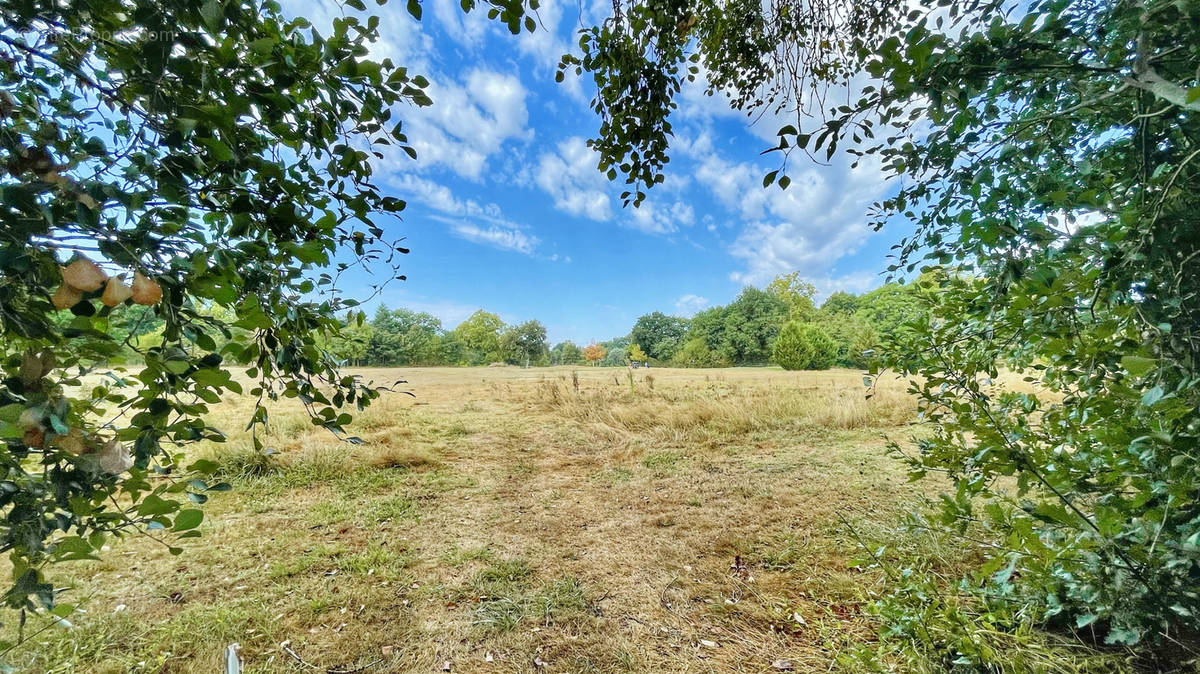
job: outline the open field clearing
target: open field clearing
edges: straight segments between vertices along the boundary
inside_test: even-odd
[[[252,457],[243,436],[191,452],[219,459],[235,489],[208,502],[202,538],[188,542],[185,554],[172,557],[159,542],[135,537],[114,544],[103,560],[55,568],[60,580],[81,579],[65,596],[88,611],[72,618],[74,629],[43,630],[11,655],[28,672],[218,672],[224,646],[238,642],[249,672],[332,671],[405,672],[708,672],[827,671],[839,652],[873,638],[875,628],[862,607],[882,586],[882,575],[848,567],[858,547],[843,519],[880,538],[918,496],[896,461],[886,455],[884,437],[906,438],[913,404],[895,383],[867,401],[857,372],[796,373],[761,369],[634,371],[597,368],[369,370],[376,382],[404,378],[415,397],[391,393],[353,422],[364,445],[340,444],[285,402],[273,410],[268,445],[279,452],[274,466]],[[240,429],[252,401],[244,398],[219,408],[217,425]],[[44,624],[31,619],[27,634]]]

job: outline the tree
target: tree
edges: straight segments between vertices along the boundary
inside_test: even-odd
[[[732,360],[732,354],[725,333],[726,318],[729,312],[725,306],[716,306],[699,312],[692,318],[689,331],[686,337],[686,342],[697,338],[702,339],[710,350],[719,354],[727,360]]]
[[[730,354],[733,362],[737,364],[765,364],[770,359],[772,344],[781,326],[788,317],[790,308],[777,294],[747,286],[728,307],[724,314],[722,351]]]
[[[580,56],[564,57],[562,67],[590,72],[600,90],[592,103],[604,121],[592,145],[600,154],[600,169],[631,184],[626,200],[640,203],[646,187],[662,181],[675,96],[703,63],[712,92],[731,92],[731,104],[750,113],[784,110],[796,120],[779,128],[776,152],[835,154],[840,148],[904,180],[872,213],[875,227],[904,218],[915,231],[898,246],[894,274],[931,266],[943,272],[917,282],[938,296],[934,310],[893,331],[888,363],[907,375],[932,426],[911,463],[916,474],[935,469],[954,480],[940,520],[959,533],[968,525],[991,533],[995,542],[974,548],[988,561],[961,586],[986,583],[985,623],[1062,620],[1116,643],[1165,642],[1200,628],[1196,523],[1200,517],[1200,462],[1188,459],[1200,449],[1200,273],[1200,228],[1197,224],[1200,26],[1190,3],[1106,3],[1036,0],[1021,5],[950,1],[916,8],[902,3],[618,3],[613,19],[582,32]],[[976,669],[1001,669],[966,636],[960,643],[942,643],[945,661]],[[987,387],[1003,366],[1023,373],[1039,384],[1036,392],[990,391]],[[827,86],[847,86],[860,77],[838,108],[824,104]],[[919,639],[924,621],[909,614],[892,631]],[[785,167],[766,174],[763,185],[789,186]]]
[[[861,303],[860,298],[852,293],[842,291],[838,291],[831,294],[822,304],[820,308],[821,313],[831,317],[836,316],[852,316],[859,308]]]
[[[415,312],[404,308],[390,310],[381,305],[371,323],[373,331],[366,353],[367,360],[373,365],[389,366],[404,365],[426,365],[444,362],[441,351],[442,343],[442,328],[440,320],[427,312]]]
[[[548,353],[546,338],[546,328],[538,320],[530,320],[519,325],[507,327],[500,336],[500,348],[509,362],[527,367]]]
[[[777,296],[787,305],[790,320],[810,321],[815,317],[816,309],[813,299],[816,294],[816,288],[810,283],[801,279],[798,272],[792,272],[787,274],[777,276],[765,287],[766,291]]]
[[[583,358],[583,352],[579,347],[569,340],[556,344],[550,351],[550,363],[553,365],[576,364],[580,362]]]
[[[773,345],[773,360],[786,370],[820,370],[827,369],[833,364],[836,354],[836,345],[826,332],[817,325],[793,320],[783,326]]]
[[[906,327],[911,326],[928,312],[928,303],[920,297],[914,284],[889,283],[858,298],[858,308],[853,315],[872,326],[882,339],[888,341],[896,339]]]
[[[644,362],[648,360],[648,356],[641,348],[638,344],[635,343],[630,346],[628,353],[629,360],[633,362]]]
[[[378,21],[343,15],[321,36],[303,19],[286,20],[274,2],[81,3],[36,1],[4,4],[0,48],[0,157],[3,210],[0,243],[0,433],[3,437],[0,545],[11,552],[15,584],[4,600],[14,608],[55,603],[45,564],[97,554],[109,535],[153,526],[173,538],[194,535],[206,491],[220,486],[204,477],[216,467],[211,461],[184,462],[179,449],[195,441],[224,439],[206,419],[209,405],[242,389],[229,367],[246,365],[255,399],[252,429],[268,420],[267,404],[282,394],[302,400],[319,425],[341,434],[352,415],[378,395],[378,389],[339,371],[337,359],[321,350],[320,339],[340,333],[340,316],[358,304],[338,291],[341,274],[356,265],[375,264],[385,281],[396,277],[398,255],[408,251],[386,238],[381,223],[405,208],[402,200],[382,194],[372,181],[373,163],[389,154],[415,154],[392,111],[430,103],[424,78],[390,61],[369,59]],[[77,374],[100,373],[125,347],[111,326],[133,312],[137,303],[162,321],[161,340],[135,345],[144,370],[79,389]],[[519,31],[524,11],[519,2],[497,6],[498,18]],[[231,311],[232,326],[202,314],[204,305]],[[230,326],[246,331],[248,339],[229,334]]]
[[[688,320],[684,318],[666,315],[661,312],[654,312],[638,318],[631,332],[631,337],[634,342],[643,346],[648,357],[660,360],[669,360],[682,344],[682,340],[688,329]]]
[[[867,368],[871,362],[873,354],[877,359],[877,351],[880,346],[880,337],[874,327],[866,321],[860,318],[843,314],[837,314],[833,316],[821,316],[819,323],[833,341],[836,347],[835,364],[844,367]]]
[[[605,358],[607,351],[603,346],[595,343],[592,343],[583,349],[583,357],[593,366]]]
[[[500,333],[505,327],[503,322],[498,315],[481,310],[477,310],[455,329],[458,338],[466,352],[468,363],[474,365],[484,364],[501,360],[500,347]]]

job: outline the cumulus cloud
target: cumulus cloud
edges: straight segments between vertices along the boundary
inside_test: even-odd
[[[608,220],[611,215],[610,199],[606,191],[607,181],[597,170],[598,157],[587,145],[583,137],[571,137],[559,144],[556,153],[541,154],[535,176],[535,183],[553,199],[555,207],[570,214],[600,221]]]
[[[695,223],[695,212],[691,205],[681,199],[669,200],[670,195],[664,192],[648,198],[640,207],[624,209],[614,214],[613,185],[597,170],[598,156],[589,148],[582,137],[571,137],[559,143],[557,152],[541,154],[534,176],[534,183],[552,198],[555,208],[570,214],[602,222],[616,219],[618,224],[650,234],[668,234]]]
[[[640,207],[627,209],[625,224],[633,228],[647,233],[664,234],[675,232],[681,227],[691,225],[695,219],[694,212],[691,205],[681,201],[677,201],[665,206],[652,199],[647,199]]]
[[[701,296],[693,294],[685,294],[675,301],[675,306],[677,314],[690,317],[698,312],[709,304],[709,300]]]
[[[760,284],[779,274],[797,271],[810,278],[823,277],[837,260],[854,253],[874,233],[867,225],[867,212],[871,203],[882,195],[884,186],[879,166],[866,162],[851,170],[848,160],[836,159],[831,165],[794,168],[790,171],[791,185],[785,191],[774,186],[764,189],[761,184],[764,169],[756,164],[729,160],[714,150],[703,133],[688,148],[697,161],[695,176],[728,211],[739,216],[745,225],[730,247],[730,254],[743,261],[744,268],[731,274],[731,279],[743,283]]]
[[[498,153],[509,140],[528,140],[533,134],[527,127],[528,113],[525,101],[528,93],[517,76],[481,69],[469,71],[461,83],[445,78],[434,80],[426,91],[434,101],[433,106],[405,112],[405,130],[418,154],[417,163],[418,168],[444,167],[463,177],[480,179],[487,167],[489,158]]]

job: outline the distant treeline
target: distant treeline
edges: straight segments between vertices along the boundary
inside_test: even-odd
[[[815,289],[794,273],[776,278],[764,288],[746,287],[731,304],[706,309],[690,319],[656,312],[639,317],[626,336],[584,346],[565,341],[549,345],[545,326],[536,319],[508,326],[496,314],[479,310],[453,329],[446,329],[438,318],[428,313],[380,306],[371,319],[361,315],[346,324],[342,336],[327,345],[331,352],[353,365],[396,366],[429,365],[484,365],[500,362],[519,365],[624,365],[633,360],[679,367],[716,367],[776,363],[788,369],[823,369],[833,366],[864,367],[869,353],[925,311],[922,296],[912,285],[888,284],[862,295],[837,291],[818,306],[814,303]]]

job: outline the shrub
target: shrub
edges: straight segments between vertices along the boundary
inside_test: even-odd
[[[792,321],[784,325],[774,343],[772,359],[786,370],[812,370],[827,369],[833,364],[837,349],[835,343],[823,329],[814,324]]]
[[[729,366],[729,361],[721,353],[711,350],[703,338],[698,337],[690,340],[677,352],[671,362],[674,367],[705,368],[725,367]]]

